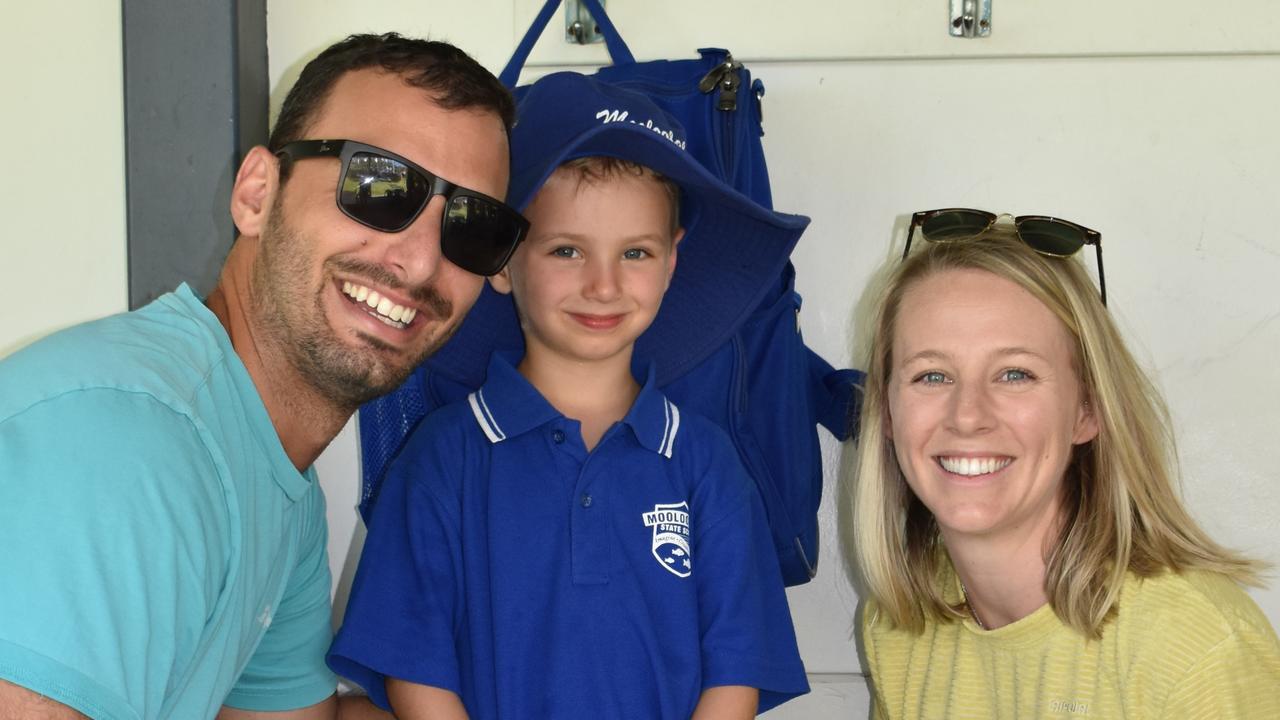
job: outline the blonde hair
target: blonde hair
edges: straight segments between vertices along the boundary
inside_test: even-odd
[[[1075,447],[1063,485],[1061,531],[1046,557],[1045,591],[1060,621],[1095,639],[1115,606],[1127,571],[1145,578],[1167,570],[1201,569],[1224,574],[1241,583],[1257,584],[1261,563],[1243,557],[1213,542],[1187,513],[1177,491],[1177,463],[1169,414],[1156,388],[1134,359],[1079,261],[1042,256],[1027,246],[1007,227],[999,224],[975,237],[956,242],[925,243],[893,272],[876,303],[853,480],[851,527],[846,523],[846,539],[870,596],[892,625],[919,632],[927,620],[948,621],[968,617],[967,608],[946,601],[941,571],[949,564],[934,518],[906,484],[884,426],[888,418],[887,389],[891,369],[894,326],[906,288],[934,274],[953,269],[981,270],[1011,281],[1032,294],[1062,322],[1072,340],[1075,370],[1100,430],[1094,440]]]

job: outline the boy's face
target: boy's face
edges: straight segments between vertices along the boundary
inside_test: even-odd
[[[684,231],[671,232],[669,199],[663,187],[652,178],[622,173],[592,182],[580,182],[577,173],[560,169],[549,178],[524,213],[531,224],[530,233],[503,271],[489,280],[497,291],[514,294],[526,343],[526,362],[596,363],[614,361],[629,364],[634,341],[653,321],[676,264],[676,244]]]

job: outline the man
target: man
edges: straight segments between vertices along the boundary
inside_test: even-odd
[[[451,45],[387,36],[354,36],[326,50],[307,66],[286,100],[268,147],[251,149],[237,173],[230,208],[239,232],[213,293],[202,303],[185,285],[143,309],[56,333],[0,363],[0,719],[103,718],[334,718],[338,711],[334,679],[322,662],[331,636],[324,500],[310,466],[360,404],[392,389],[448,338],[479,294],[485,273],[496,272],[526,231],[524,220],[500,202],[509,179],[507,135],[513,112],[510,96],[492,75]]]

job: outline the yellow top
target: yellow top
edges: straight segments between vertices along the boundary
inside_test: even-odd
[[[972,622],[928,622],[921,635],[890,628],[887,621],[877,622],[874,602],[864,612],[863,635],[872,681],[877,718],[959,719],[990,720],[998,718],[1201,718],[1219,720],[1280,718],[1280,642],[1264,614],[1241,588],[1225,576],[1201,571],[1182,574],[1166,573],[1143,581],[1130,573],[1122,589],[1116,615],[1104,626],[1101,639],[1092,642],[1060,622],[1048,605],[1010,625],[986,632]]]

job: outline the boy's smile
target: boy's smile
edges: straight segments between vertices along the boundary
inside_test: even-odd
[[[598,330],[608,330],[612,329],[620,324],[626,316],[621,314],[607,315],[596,315],[592,314],[570,313],[571,317],[589,329]]]
[[[584,179],[570,170],[560,169],[548,179],[524,213],[531,223],[530,234],[502,273],[490,279],[496,291],[513,293],[525,337],[526,362],[615,363],[629,369],[633,342],[654,320],[674,270],[678,237],[672,237],[670,199],[660,182],[649,176],[623,171],[600,179]]]

